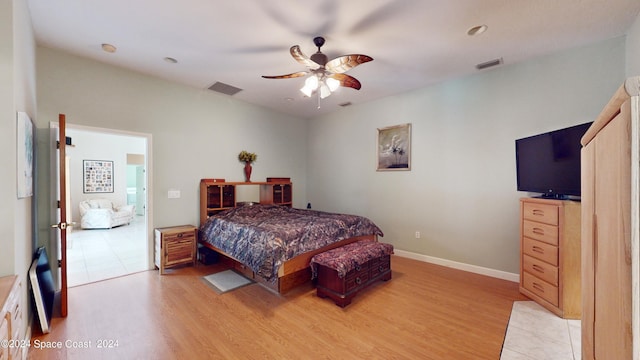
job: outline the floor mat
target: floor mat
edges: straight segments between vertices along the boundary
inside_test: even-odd
[[[254,281],[243,276],[232,270],[227,270],[209,275],[202,277],[203,281],[212,287],[218,294],[222,294],[242,287],[254,283]]]

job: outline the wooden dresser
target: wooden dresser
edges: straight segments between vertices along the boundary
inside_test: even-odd
[[[582,338],[581,345],[583,359],[640,359],[640,314],[638,307],[640,303],[640,272],[638,263],[640,259],[640,180],[640,83],[640,77],[633,77],[626,80],[607,104],[582,139],[582,211],[583,221],[582,225],[583,243],[582,252],[583,272],[582,276],[583,292]]]
[[[172,227],[158,228],[155,229],[155,266],[159,268],[160,274],[164,274],[166,268],[186,264],[190,264],[195,265],[197,254],[197,235],[198,229],[192,225],[173,226]]]
[[[22,320],[23,312],[21,302],[22,284],[14,274],[13,276],[0,277],[0,304],[2,304],[0,310],[0,359],[5,360],[22,359],[25,345],[21,336],[23,334],[22,325]]]
[[[581,257],[580,234],[580,203],[573,201],[541,199],[537,198],[522,198],[521,205],[520,237],[521,241],[520,270],[520,292],[532,299],[560,317],[571,319],[580,319],[581,313]]]

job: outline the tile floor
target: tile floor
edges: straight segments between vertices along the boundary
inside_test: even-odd
[[[518,301],[514,303],[503,346],[501,360],[581,360],[581,333],[580,320],[571,320],[563,319],[551,313],[533,301]]]
[[[145,217],[137,215],[131,224],[109,229],[93,229],[89,230],[75,229],[70,232],[67,241],[67,278],[68,286],[71,287],[125,275],[149,269],[145,231]]]

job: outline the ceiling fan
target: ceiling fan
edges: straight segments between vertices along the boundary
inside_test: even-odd
[[[295,45],[290,48],[290,52],[295,60],[309,68],[307,71],[302,71],[284,75],[272,76],[261,76],[267,79],[282,79],[295,78],[310,75],[305,81],[305,85],[300,90],[305,96],[310,97],[315,92],[319,91],[319,98],[323,99],[342,86],[359,90],[362,84],[354,77],[344,74],[347,71],[359,65],[373,60],[374,59],[366,55],[359,54],[343,55],[329,61],[327,56],[320,51],[325,42],[324,37],[316,37],[312,40],[318,49],[310,58],[301,52],[299,45]]]

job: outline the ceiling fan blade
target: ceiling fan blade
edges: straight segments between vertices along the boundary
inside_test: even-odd
[[[261,77],[268,79],[282,79],[295,78],[304,76],[308,74],[308,72],[297,72],[289,74],[274,76],[264,76],[264,75]]]
[[[329,71],[333,73],[343,73],[359,65],[373,60],[374,59],[366,55],[358,54],[347,55],[341,56],[330,61],[324,67]]]
[[[352,88],[358,90],[360,90],[361,87],[361,83],[355,78],[349,75],[344,74],[340,73],[336,73],[336,74],[329,75],[329,77],[337,80],[340,82],[340,86]]]
[[[295,45],[290,48],[290,52],[293,58],[300,63],[308,67],[313,70],[320,68],[320,65],[315,62],[308,57],[304,54],[303,54],[298,45]]]

